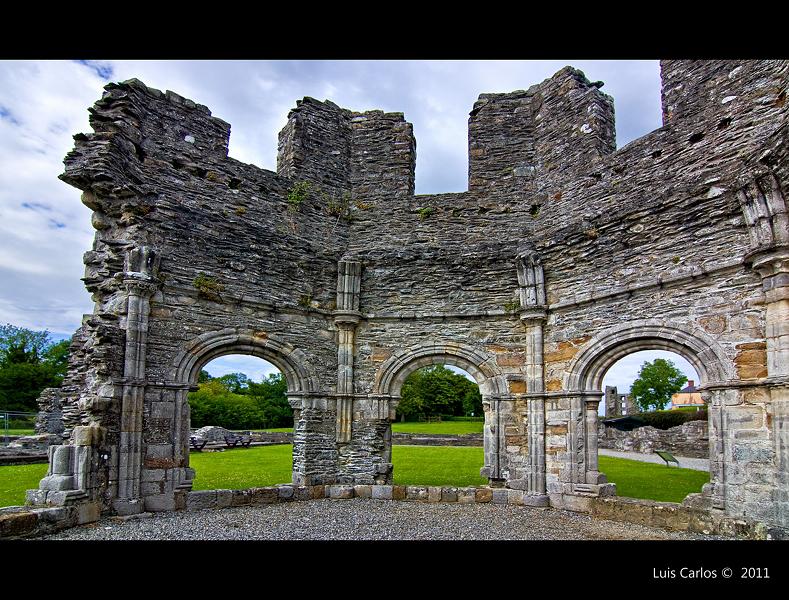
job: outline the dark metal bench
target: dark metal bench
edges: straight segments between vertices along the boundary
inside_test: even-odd
[[[243,447],[249,447],[252,440],[250,435],[244,435],[230,434],[223,437],[228,448],[232,448],[237,446],[239,444]]]
[[[679,468],[680,466],[678,460],[670,453],[666,451],[662,450],[655,450],[654,452],[660,456],[666,463],[666,466],[669,467],[671,462],[675,463]]]
[[[193,450],[201,451],[209,441],[195,436],[190,436],[190,444]]]

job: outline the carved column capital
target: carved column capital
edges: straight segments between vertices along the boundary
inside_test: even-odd
[[[523,308],[519,311],[519,318],[521,322],[525,327],[529,327],[543,325],[547,319],[547,306],[543,305],[536,305]]]
[[[138,274],[128,273],[124,273],[123,284],[129,294],[131,294],[142,297],[150,297],[158,291],[161,284],[158,280],[152,279],[145,279],[137,277]]]
[[[344,310],[336,310],[332,312],[335,325],[346,328],[351,327],[355,327],[360,322],[362,314],[358,311]]]

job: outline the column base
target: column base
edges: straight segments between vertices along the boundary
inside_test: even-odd
[[[538,507],[550,507],[550,497],[546,494],[533,494],[523,493],[523,505],[527,506]]]
[[[112,503],[112,507],[115,513],[119,516],[126,516],[138,514],[144,511],[144,501],[140,497],[135,499],[115,499]]]

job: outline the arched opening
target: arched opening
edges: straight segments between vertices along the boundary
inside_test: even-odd
[[[656,320],[627,323],[600,333],[593,338],[576,357],[565,379],[566,387],[577,395],[573,405],[571,418],[584,425],[576,434],[576,458],[573,462],[572,480],[578,484],[603,483],[607,480],[600,467],[598,455],[599,431],[599,404],[604,394],[603,380],[606,374],[620,359],[639,351],[653,351],[657,350],[673,352],[685,359],[693,368],[701,386],[710,386],[726,380],[731,376],[732,366],[714,340],[703,332],[686,325],[668,325]],[[720,452],[717,444],[709,442],[709,464],[713,466]],[[659,468],[666,469],[674,468],[662,463]],[[677,502],[683,498],[671,498]],[[715,472],[712,481],[714,488]]]
[[[297,427],[303,422],[300,418],[303,398],[317,389],[317,378],[311,365],[304,352],[262,330],[228,329],[206,332],[187,343],[173,360],[170,375],[176,398],[176,426],[175,437],[178,441],[174,458],[184,466],[189,468],[190,437],[190,414],[187,392],[199,390],[198,382],[201,372],[208,363],[217,358],[228,355],[241,355],[257,357],[269,362],[278,369],[284,379],[288,403],[293,410],[293,422]],[[309,477],[304,471],[304,444],[301,448],[293,451],[291,482],[301,485],[311,484]],[[193,489],[192,470],[188,468],[184,470],[184,479],[180,485],[181,489]]]
[[[602,380],[603,398],[600,402],[598,436],[598,469],[606,475],[608,482],[616,484],[619,496],[661,501],[682,501],[689,493],[698,493],[709,480],[709,451],[708,412],[698,389],[701,383],[698,373],[688,360],[675,352],[660,350],[640,350],[621,358],[607,370]]]
[[[211,360],[203,365],[198,374],[197,389],[188,394],[190,444],[189,463],[195,474],[192,490],[229,489],[243,489],[291,482],[293,467],[292,441],[293,429],[293,410],[287,400],[287,384],[281,371],[273,363],[254,356],[229,354]]]
[[[395,421],[392,425],[392,449],[393,481],[394,485],[465,486],[463,487],[484,485],[488,482],[480,473],[484,465],[483,432],[485,418],[479,386],[468,372],[456,366],[437,363],[411,371],[401,386]]]
[[[483,427],[483,445],[484,465],[479,475],[498,485],[503,480],[501,454],[501,440],[499,420],[499,399],[507,394],[509,387],[506,379],[498,370],[494,358],[485,352],[473,347],[458,343],[439,344],[427,343],[413,346],[395,353],[380,367],[376,376],[375,392],[380,397],[389,399],[394,410],[390,412],[390,418],[395,417],[403,386],[408,377],[417,370],[434,365],[440,365],[461,370],[468,374],[476,383],[481,396],[484,416]],[[391,434],[387,438],[388,449],[385,455],[391,457]]]

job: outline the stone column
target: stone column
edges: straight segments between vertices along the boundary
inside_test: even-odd
[[[701,392],[702,400],[708,405],[709,418],[709,428],[708,432],[710,448],[710,482],[702,487],[702,495],[710,500],[710,507],[721,510],[725,508],[725,465],[727,458],[725,452],[726,421],[725,404],[725,397],[721,390],[705,390]]]
[[[337,402],[337,443],[350,443],[352,434],[354,384],[353,386],[353,363],[355,332],[361,317],[359,310],[359,298],[361,278],[361,263],[344,257],[338,264],[337,307],[333,314],[335,324],[338,329],[338,368],[336,398]]]
[[[545,473],[546,466],[545,453],[545,402],[543,342],[543,328],[546,317],[546,310],[540,306],[522,309],[520,319],[527,333],[525,374],[528,399],[528,428],[527,432],[528,454],[528,478],[527,494],[542,495],[546,494]]]
[[[140,483],[143,451],[142,444],[142,430],[145,387],[145,370],[148,322],[151,296],[157,291],[160,282],[155,278],[159,260],[155,251],[148,247],[143,246],[127,252],[123,282],[128,292],[127,307],[124,377],[119,441],[117,454],[118,462],[118,497],[114,503],[115,510],[122,515],[141,511],[143,507],[140,501]]]
[[[519,283],[520,320],[526,332],[526,359],[524,368],[528,398],[528,429],[527,433],[528,457],[527,493],[531,495],[544,496],[546,492],[545,425],[545,413],[544,352],[543,329],[547,316],[544,272],[539,255],[530,247],[519,252],[516,263]]]
[[[585,438],[586,460],[586,483],[591,484],[595,484],[606,483],[607,480],[603,474],[599,472],[598,459],[598,414],[600,398],[585,398],[586,424],[586,434]]]
[[[776,473],[773,495],[776,519],[780,526],[789,532],[789,211],[779,180],[772,172],[757,176],[740,189],[737,193],[750,238],[751,250],[745,259],[760,276],[765,296],[765,329],[767,376],[763,381],[769,390],[773,419],[773,432]]]
[[[574,395],[569,398],[570,404],[570,418],[568,424],[568,439],[569,481],[573,484],[586,483],[586,465],[587,449],[585,432],[586,434],[584,403],[583,398],[579,395]]]
[[[490,487],[504,487],[506,483],[504,473],[505,466],[502,459],[502,450],[504,446],[504,417],[502,413],[510,408],[513,399],[508,396],[483,396],[482,401],[485,418],[483,433],[483,447],[485,459],[485,465],[480,471],[480,476],[488,478]],[[510,403],[504,407],[503,403]]]

